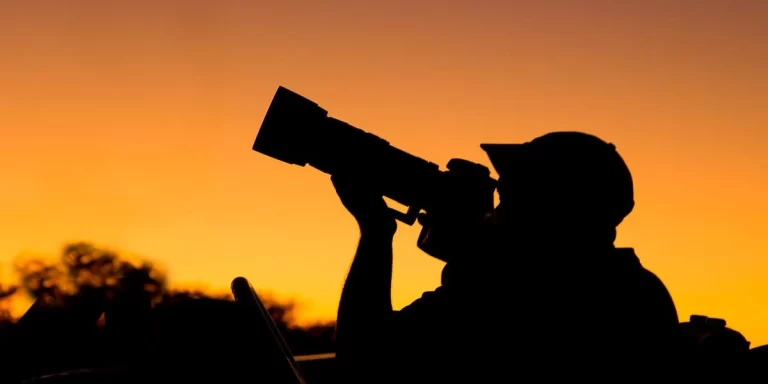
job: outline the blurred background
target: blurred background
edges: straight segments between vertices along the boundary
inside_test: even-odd
[[[246,275],[259,291],[298,301],[297,322],[333,320],[341,287],[357,242],[357,227],[337,199],[326,174],[282,163],[251,151],[252,142],[278,84],[319,102],[331,115],[389,140],[393,145],[442,165],[455,156],[487,164],[480,142],[522,142],[555,129],[588,131],[616,144],[635,175],[637,208],[620,227],[618,245],[634,247],[644,264],[663,279],[675,299],[682,320],[695,313],[724,318],[756,345],[768,343],[768,311],[767,178],[768,108],[768,1],[738,1],[449,1],[184,1],[0,0],[0,260],[4,285],[19,283],[18,264],[31,259],[58,261],[64,245],[84,240],[122,253],[120,257],[151,260],[164,271],[169,287],[222,292],[236,275]],[[419,228],[401,226],[395,242],[394,303],[399,308],[438,284],[442,264],[414,247]],[[13,314],[21,314],[32,301],[20,290],[4,304]]]

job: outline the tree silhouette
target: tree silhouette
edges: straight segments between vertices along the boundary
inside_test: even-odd
[[[61,302],[66,295],[73,293],[65,278],[66,273],[59,265],[46,263],[45,261],[38,259],[32,259],[21,263],[17,263],[15,267],[21,278],[21,288],[28,294],[34,298],[50,303],[56,303]]]
[[[66,245],[63,249],[59,262],[49,262],[39,259],[33,259],[17,262],[15,268],[21,278],[21,288],[34,299],[41,299],[50,303],[63,303],[68,297],[87,294],[100,296],[106,299],[112,298],[118,289],[128,281],[133,288],[138,288],[147,293],[156,301],[166,293],[167,281],[165,274],[156,269],[153,264],[145,261],[138,266],[121,259],[120,255],[113,251],[96,247],[88,243],[80,242]]]
[[[18,292],[19,287],[15,285],[11,285],[7,286],[2,284],[0,284],[0,302],[2,302],[13,296],[17,292]]]
[[[123,259],[119,253],[84,242],[78,242],[65,245],[57,262],[47,262],[41,259],[32,259],[16,261],[15,268],[20,277],[20,289],[33,298],[52,304],[64,304],[73,298],[86,296],[107,300],[113,299],[118,292],[137,291],[149,296],[155,305],[176,303],[190,300],[207,299],[226,301],[234,300],[230,293],[214,294],[197,290],[179,290],[169,289],[167,276],[149,261],[143,261],[136,265]],[[268,295],[262,295],[262,299],[267,310],[295,353],[319,353],[331,351],[333,347],[334,331],[335,327],[333,323],[320,323],[307,326],[296,325],[297,302],[291,300],[279,301]],[[9,294],[15,293],[19,288],[12,288]],[[2,300],[4,291],[0,290],[0,300]]]
[[[10,322],[12,319],[11,313],[7,306],[9,299],[17,293],[20,288],[16,285],[6,285],[0,284],[0,324],[4,324]]]
[[[243,332],[248,333],[251,322],[233,301],[231,293],[213,294],[198,290],[169,289],[167,275],[149,261],[129,262],[117,252],[84,242],[76,242],[63,247],[58,259],[50,260],[39,258],[17,260],[14,266],[19,276],[19,285],[0,286],[0,304],[20,290],[37,301],[22,322],[2,321],[0,312],[0,340],[9,356],[0,358],[8,368],[0,371],[0,383],[68,370],[107,367],[117,362],[136,362],[134,358],[147,358],[163,367],[174,367],[173,361],[200,356],[204,362],[209,358],[253,347],[243,341]],[[262,293],[262,302],[293,353],[299,355],[334,351],[334,323],[320,323],[301,327],[295,322],[298,305],[294,300],[283,301]],[[232,364],[224,360],[222,367]],[[134,352],[146,348],[142,354]],[[204,346],[219,345],[213,349]]]

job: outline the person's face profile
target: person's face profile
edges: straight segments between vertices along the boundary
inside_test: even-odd
[[[488,246],[495,247],[503,245],[506,240],[511,236],[511,232],[513,232],[514,223],[510,214],[507,210],[507,206],[503,203],[499,203],[493,211],[487,215],[484,223],[483,234],[483,242]]]
[[[498,185],[499,203],[493,211],[493,223],[497,225],[513,225],[521,221],[525,221],[530,211],[534,210],[537,203],[537,195],[541,194],[537,190],[537,186],[534,181],[524,177],[524,173],[513,176],[509,175],[500,177]]]

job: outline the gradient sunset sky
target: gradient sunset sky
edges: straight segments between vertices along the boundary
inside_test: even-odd
[[[521,142],[555,129],[592,132],[615,144],[634,171],[637,208],[619,229],[618,245],[634,247],[644,264],[663,279],[675,299],[682,320],[695,313],[724,318],[755,344],[768,344],[768,173],[768,15],[768,1],[349,1],[65,1],[0,1],[0,261],[9,280],[11,262],[20,255],[39,254],[54,256],[66,241],[85,240],[155,260],[168,269],[174,284],[203,283],[213,289],[226,289],[233,276],[244,275],[258,288],[302,299],[305,318],[333,318],[341,288],[357,242],[357,227],[336,197],[327,174],[278,162],[249,149],[278,84],[315,100],[334,116],[387,139],[394,145],[442,165],[455,156],[487,164],[480,142]],[[394,304],[399,307],[438,285],[442,264],[416,250],[417,227],[400,226],[395,245]]]

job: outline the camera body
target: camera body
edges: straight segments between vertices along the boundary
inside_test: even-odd
[[[277,90],[263,121],[253,145],[252,150],[287,163],[302,166],[309,165],[329,175],[341,172],[359,174],[367,180],[375,182],[383,195],[407,207],[407,212],[394,211],[396,219],[408,225],[414,224],[422,212],[426,212],[428,224],[422,223],[423,227],[418,243],[419,248],[436,258],[447,261],[457,249],[457,235],[479,223],[493,210],[493,199],[497,181],[490,176],[490,170],[483,165],[460,159],[450,161],[447,170],[443,170],[436,164],[408,153],[391,145],[388,141],[328,115],[327,111],[314,102],[281,86]]]

